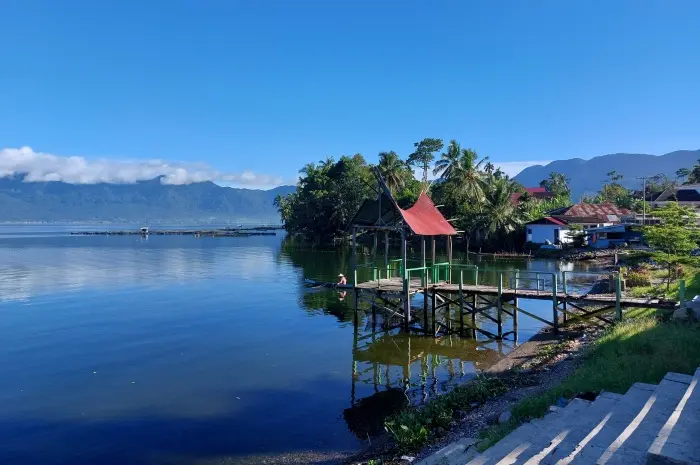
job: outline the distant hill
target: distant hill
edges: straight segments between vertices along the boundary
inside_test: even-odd
[[[204,182],[185,185],[164,185],[159,178],[132,184],[71,184],[60,182],[23,182],[22,176],[0,178],[0,222],[26,221],[65,222],[87,221],[137,222],[147,224],[159,223],[228,222],[254,222],[279,223],[279,216],[273,204],[274,197],[279,194],[285,195],[295,190],[295,186],[283,186],[268,190],[260,190],[223,187],[210,182]]]
[[[538,186],[540,182],[548,177],[550,172],[558,172],[562,173],[571,180],[572,199],[577,200],[584,194],[593,194],[600,190],[608,172],[615,170],[625,176],[621,182],[627,188],[641,189],[641,181],[635,178],[639,176],[652,176],[658,174],[664,174],[675,179],[675,171],[681,168],[692,168],[700,157],[700,150],[681,150],[662,155],[637,154],[619,153],[600,156],[585,160],[578,158],[554,161],[545,166],[539,165],[528,167],[514,178],[526,187]]]

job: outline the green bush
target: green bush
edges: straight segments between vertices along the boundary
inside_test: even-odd
[[[642,268],[636,269],[638,270],[628,271],[625,275],[625,282],[628,287],[646,287],[651,286],[651,275],[648,269]]]
[[[429,402],[421,408],[410,407],[388,418],[385,424],[386,430],[394,437],[400,450],[405,451],[418,449],[426,443],[431,434],[431,430],[437,428],[446,428],[451,424],[456,410],[469,411],[473,403],[480,403],[490,398],[503,394],[507,389],[505,383],[498,378],[479,376],[466,384],[457,387],[452,391]]]

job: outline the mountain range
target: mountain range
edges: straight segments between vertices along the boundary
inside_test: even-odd
[[[90,222],[94,221],[117,222],[134,222],[146,224],[169,223],[191,224],[196,223],[227,223],[232,222],[253,223],[279,223],[280,219],[273,202],[276,195],[285,195],[295,190],[295,186],[283,186],[268,190],[243,189],[220,186],[212,182],[204,182],[182,185],[169,185],[161,183],[161,178],[129,184],[70,184],[62,182],[23,182],[23,176],[17,175],[0,179],[0,222],[58,222]]]
[[[675,171],[681,168],[687,168],[692,169],[700,157],[700,150],[680,150],[661,155],[619,153],[599,156],[586,160],[578,158],[554,161],[544,166],[540,165],[529,166],[513,178],[526,187],[536,187],[553,172],[560,172],[570,179],[569,185],[572,191],[572,199],[576,201],[583,195],[593,195],[598,192],[607,178],[607,173],[613,171],[624,176],[620,183],[627,188],[641,190],[643,181],[635,178],[642,176],[650,177],[661,173],[672,179],[676,178]]]

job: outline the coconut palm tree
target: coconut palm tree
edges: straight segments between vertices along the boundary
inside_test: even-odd
[[[435,162],[435,166],[433,172],[434,176],[438,176],[442,179],[448,179],[452,177],[453,173],[458,166],[459,165],[462,151],[459,143],[453,139],[449,143],[447,151],[441,154],[440,159]]]
[[[378,166],[380,174],[381,174],[390,190],[394,193],[403,188],[405,184],[405,174],[408,168],[405,162],[401,160],[398,154],[393,151],[381,152],[379,155],[379,162]]]
[[[478,161],[478,156],[474,149],[463,149],[460,157],[459,162],[452,170],[452,174],[448,180],[452,185],[452,188],[458,193],[462,195],[469,201],[480,201],[484,195],[484,181],[481,169],[481,165],[488,160],[487,156]]]
[[[489,162],[486,163],[484,167],[484,170],[487,175],[492,175],[494,172],[495,168],[494,164],[489,161]]]
[[[495,179],[489,183],[485,192],[485,207],[480,221],[488,238],[495,239],[510,235],[514,232],[523,224],[524,220],[522,212],[512,200],[512,196],[520,191],[520,186],[516,183],[508,179],[503,178]]]

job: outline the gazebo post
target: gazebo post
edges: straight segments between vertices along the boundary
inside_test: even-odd
[[[355,272],[357,260],[356,253],[357,253],[356,248],[356,239],[357,229],[354,225],[352,231],[352,245],[351,266],[351,270],[353,274],[353,276],[356,276]],[[358,282],[354,282],[353,285],[357,287]]]
[[[432,259],[431,265],[434,265],[436,262],[436,245],[435,236],[431,236],[431,261]]]
[[[384,239],[385,245],[385,266],[388,267],[389,263],[389,231],[385,229],[385,235]],[[389,277],[387,273],[387,275],[387,280]]]
[[[447,278],[449,283],[451,283],[451,277],[452,271],[451,267],[452,263],[452,236],[447,236],[447,248],[449,268],[448,274]]]
[[[402,257],[402,274],[404,306],[404,321],[407,330],[410,322],[410,311],[409,288],[409,276],[406,270],[408,269],[407,264],[407,254],[406,231],[403,226],[401,229]]]

